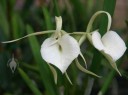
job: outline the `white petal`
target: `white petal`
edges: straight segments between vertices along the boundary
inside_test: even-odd
[[[80,54],[80,50],[79,45],[75,39],[67,34],[64,35],[60,38],[59,38],[57,43],[51,45],[51,43],[57,42],[55,41],[57,40],[53,38],[49,38],[44,41],[41,47],[41,54],[43,58],[45,61],[54,65],[60,69],[62,73],[64,73],[73,60]]]
[[[105,47],[104,52],[108,54],[112,57],[114,61],[118,60],[124,53],[126,50],[126,46],[124,42],[121,38],[116,32],[112,31],[110,31],[106,32],[106,34],[102,37],[102,41]]]
[[[51,37],[52,38],[47,38],[43,43],[41,47],[41,53],[42,57],[47,63],[51,63],[55,65],[55,66],[59,66],[60,65],[61,55],[60,51],[58,50],[59,46],[58,43],[53,43],[56,42],[56,39],[55,39]]]
[[[75,58],[77,58],[80,53],[80,48],[78,42],[72,37],[67,34],[66,34],[61,37],[63,38],[60,38],[58,43],[59,43],[62,49],[61,53],[62,55],[61,54],[62,59],[61,57],[62,61],[61,59],[62,62],[60,63],[61,65],[61,71],[64,72],[65,72],[68,67],[72,62]]]
[[[96,49],[100,50],[100,51],[104,49],[104,48],[103,44],[101,40],[101,36],[97,30],[93,32],[92,33],[92,43]]]

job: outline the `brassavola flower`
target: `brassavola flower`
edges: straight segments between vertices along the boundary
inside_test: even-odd
[[[126,46],[123,40],[115,31],[111,31],[111,30],[106,32],[101,38],[101,36],[99,32],[98,31],[97,29],[96,31],[92,32],[92,40],[91,38],[93,46],[98,50],[101,51],[101,52],[107,59],[113,68],[121,75],[121,74],[117,68],[115,61],[116,62],[122,55],[123,57],[123,55],[126,50]]]
[[[72,62],[75,58],[77,58],[80,53],[80,48],[78,43],[73,37],[68,34],[64,34],[61,32],[62,22],[62,18],[60,17],[56,17],[56,30],[54,34],[50,37],[45,40],[41,46],[41,53],[42,57],[46,62],[55,66],[63,73],[65,73],[68,67]]]
[[[95,13],[92,17],[88,25],[87,33],[87,37],[94,47],[102,53],[106,58],[114,69],[121,75],[118,69],[117,68],[117,67],[115,62],[123,55],[126,50],[126,46],[124,41],[123,40],[115,31],[111,31],[110,29],[111,25],[111,16],[108,12],[102,11],[98,11],[100,12]],[[99,34],[99,30],[96,30],[90,33],[90,31],[92,27],[93,22],[98,15],[102,13],[105,13],[108,17],[108,24],[107,31],[101,38],[100,32]]]

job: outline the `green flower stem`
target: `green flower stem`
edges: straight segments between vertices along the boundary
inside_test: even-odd
[[[5,41],[1,43],[10,43],[15,42],[28,37],[36,35],[41,35],[51,33],[55,32],[55,30],[50,30],[46,31],[43,31],[39,32],[31,33],[25,36],[14,40],[9,41]]]
[[[106,14],[108,18],[107,31],[111,30],[110,29],[112,20],[111,19],[111,15],[107,12],[103,11],[99,11],[95,13],[91,18],[88,24],[86,31],[87,33],[90,32],[91,32],[92,26],[97,16],[101,14]]]
[[[108,18],[107,29],[108,32],[110,29],[112,20],[111,19],[111,15],[107,12],[103,11],[99,11],[95,13],[91,18],[87,26],[86,33],[86,34],[85,34],[80,38],[79,42],[80,46],[84,41],[85,40],[87,35],[85,35],[89,33],[92,32],[92,27],[95,20],[97,16],[99,16],[101,14],[106,14]]]

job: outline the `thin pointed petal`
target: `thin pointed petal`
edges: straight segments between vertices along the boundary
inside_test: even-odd
[[[107,54],[103,51],[100,52],[106,57],[106,58],[109,62],[112,67],[117,71],[120,76],[122,76],[120,72],[117,67],[117,66],[112,57],[108,54]]]
[[[124,42],[120,36],[115,32],[113,31],[110,31],[106,32],[106,34],[102,37],[102,41],[105,47],[105,51],[104,49],[105,53],[106,53],[110,55],[114,61],[118,60],[124,53],[126,50],[126,46]]]
[[[92,72],[88,70],[81,66],[77,58],[75,59],[76,65],[78,68],[79,69],[83,72],[84,72],[91,75],[96,77],[101,78],[101,76],[99,76]]]
[[[73,84],[66,71],[65,74],[65,75],[71,85],[73,85]]]
[[[50,66],[52,65],[49,65],[50,69],[51,70],[54,77],[55,84],[57,84],[57,73],[55,69],[53,68],[55,67]]]
[[[103,44],[101,40],[101,36],[97,30],[93,32],[92,35],[92,42],[95,48],[101,51],[101,50],[105,49],[104,48]]]
[[[85,59],[82,53],[80,51],[80,55],[84,62],[87,69],[87,64]]]

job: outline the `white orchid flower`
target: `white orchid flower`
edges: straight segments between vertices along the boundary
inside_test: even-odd
[[[47,63],[52,64],[58,68],[59,68],[59,70],[63,73],[65,73],[68,67],[72,62],[75,58],[77,58],[80,53],[80,48],[78,42],[72,37],[68,34],[63,34],[62,36],[61,29],[62,25],[62,21],[61,17],[56,17],[56,33],[55,31],[54,36],[50,36],[52,37],[46,39],[41,46],[41,53],[42,57]]]
[[[106,58],[115,70],[121,75],[118,69],[117,68],[116,64],[115,62],[123,55],[126,50],[126,46],[124,42],[120,36],[114,31],[110,31],[111,23],[112,19],[111,21],[111,16],[108,12],[102,11],[98,11],[100,12],[95,13],[91,19],[88,25],[87,33],[87,37],[94,47],[102,53]],[[93,32],[89,33],[92,27],[92,25],[96,17],[100,14],[103,13],[105,13],[108,17],[108,24],[107,31],[103,36],[102,38],[98,30],[96,30]]]
[[[126,50],[126,46],[124,42],[120,36],[114,31],[109,31],[104,34],[102,38],[100,34],[97,29],[96,31],[92,32],[92,43],[95,48],[100,51],[101,51],[102,54],[107,58],[109,62],[116,71],[121,75],[118,69],[117,68],[115,61],[116,62],[122,55],[123,57],[123,55]]]

